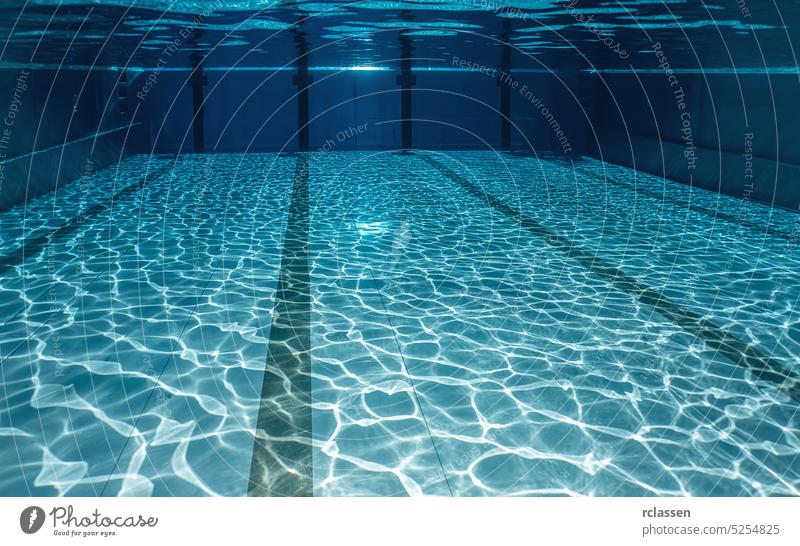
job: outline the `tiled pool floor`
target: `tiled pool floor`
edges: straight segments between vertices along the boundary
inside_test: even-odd
[[[3,322],[0,343],[0,451],[10,463],[0,470],[1,495],[423,495],[758,495],[797,494],[800,487],[800,332],[795,308],[800,292],[800,259],[796,245],[800,217],[585,159],[572,164],[553,159],[471,152],[407,154],[338,152],[323,154],[188,155],[174,160],[135,157],[53,195],[0,215],[0,308]]]

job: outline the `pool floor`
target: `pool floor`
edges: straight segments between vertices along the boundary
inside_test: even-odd
[[[796,311],[800,292],[800,215],[685,186],[588,158],[575,160],[483,152],[418,152],[413,153],[199,154],[175,158],[136,156],[0,216],[0,439],[2,495],[456,495],[800,495],[800,326]]]

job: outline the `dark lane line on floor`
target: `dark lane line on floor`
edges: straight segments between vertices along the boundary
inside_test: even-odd
[[[800,403],[800,376],[794,373],[778,360],[764,354],[756,348],[738,339],[700,315],[675,303],[660,293],[605,262],[590,252],[584,250],[567,238],[553,231],[514,208],[487,193],[459,174],[426,155],[417,154],[426,162],[438,171],[493,208],[519,223],[523,227],[546,242],[552,247],[578,262],[587,269],[613,286],[627,293],[638,301],[655,309],[658,313],[667,318],[695,337],[703,340],[707,345],[750,372],[758,379],[770,381],[796,401]]]
[[[155,180],[171,169],[172,165],[168,164],[151,173],[146,174],[138,180],[115,193],[109,198],[85,209],[59,227],[45,232],[34,233],[22,240],[21,246],[14,251],[0,257],[0,275],[4,274],[37,254],[51,244],[73,233],[89,220],[103,212],[110,211],[115,202],[145,187],[149,180]]]
[[[797,235],[769,226],[761,225],[738,216],[721,211],[708,208],[692,203],[688,200],[683,199],[617,180],[610,175],[602,175],[573,164],[571,169],[596,179],[608,182],[622,188],[642,194],[662,202],[666,201],[684,208],[718,219],[745,227],[757,232],[775,236],[793,242],[797,240]],[[756,205],[742,201],[740,204],[744,206],[754,206],[761,207],[761,205]],[[722,196],[729,198],[731,196]]]
[[[20,262],[9,266],[13,267],[21,264],[49,246],[55,243],[57,239],[63,238],[73,233],[80,227],[87,225],[87,220],[104,212],[112,210],[115,203],[138,189],[143,188],[150,182],[156,180],[172,168],[172,165],[165,165],[112,195],[112,197],[85,210],[59,228],[51,231],[44,235],[34,238],[28,242],[23,241],[21,249],[23,255],[16,258]],[[44,288],[41,293],[28,301],[16,312],[8,316],[0,326],[4,326],[14,321],[25,311],[26,307],[38,302],[50,292],[50,288]],[[76,266],[60,277],[59,281],[68,281],[77,270]],[[8,270],[2,268],[3,259],[0,257],[0,276]],[[70,262],[77,261],[77,257]]]
[[[313,488],[311,426],[311,379],[310,375],[311,323],[310,269],[309,256],[310,216],[309,191],[309,161],[307,156],[298,155],[284,240],[278,281],[273,308],[265,368],[247,492],[248,496],[313,496]]]
[[[1,355],[0,366],[4,364],[18,351],[23,347],[28,345],[37,333],[43,328],[48,325],[53,318],[61,314],[75,301],[85,294],[95,281],[103,275],[115,264],[133,248],[139,245],[143,239],[147,236],[158,226],[165,220],[163,216],[145,229],[138,232],[139,236],[130,244],[121,251],[117,257],[107,263],[105,267],[100,271],[85,284],[78,293],[71,297],[58,308],[54,308],[49,316],[39,325],[31,331],[29,331],[25,340],[21,342],[5,355]],[[157,171],[159,176],[168,169],[171,170],[172,166],[167,166]],[[154,178],[152,173],[149,177]]]

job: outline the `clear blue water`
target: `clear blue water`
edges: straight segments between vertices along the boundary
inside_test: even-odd
[[[15,495],[242,495],[256,493],[334,495],[797,495],[800,488],[800,332],[796,310],[800,277],[798,214],[708,192],[586,158],[574,160],[487,152],[420,152],[406,154],[333,151],[329,153],[135,156],[0,215],[0,360],[0,453],[0,492]],[[273,366],[278,357],[296,366]]]
[[[796,148],[797,2],[597,0],[272,1],[118,0],[65,3],[59,0],[11,0],[0,5],[0,124],[0,495],[168,495],[383,496],[422,495],[768,496],[800,494],[800,216],[791,179],[799,162]],[[683,166],[696,178],[682,184],[587,157],[627,158],[634,147],[631,163],[681,179]],[[752,189],[748,189],[745,158],[754,154]],[[557,143],[557,129],[568,135],[569,151]],[[330,140],[361,125],[369,130]],[[697,172],[686,162],[697,147]],[[402,118],[413,137],[400,136]]]

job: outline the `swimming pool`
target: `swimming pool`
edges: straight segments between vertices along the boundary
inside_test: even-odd
[[[13,495],[797,495],[800,487],[800,337],[796,312],[800,274],[797,213],[687,186],[589,158],[496,152],[419,150],[407,153],[365,152],[137,155],[0,215],[0,307],[4,319],[0,355],[0,451],[11,456],[0,472],[0,491]]]

